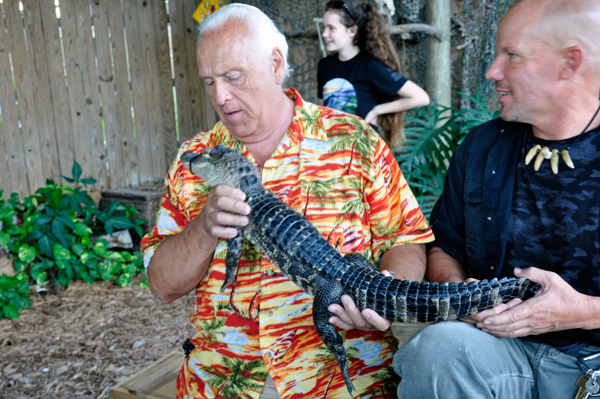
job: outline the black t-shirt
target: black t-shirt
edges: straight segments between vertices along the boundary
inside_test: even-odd
[[[581,135],[581,137],[558,141],[551,141],[535,138],[530,131],[523,145],[517,169],[509,225],[503,275],[512,276],[514,267],[524,268],[532,266],[555,272],[579,292],[587,295],[600,296],[600,127]],[[577,329],[544,334],[530,338],[558,347],[563,347],[576,342],[591,342],[600,343],[600,330],[589,331]],[[533,169],[535,158],[526,166],[524,162],[525,154],[536,144],[559,150],[559,172],[556,176],[551,169],[550,160],[544,160],[537,172]],[[565,166],[560,150],[571,144],[570,154],[576,169]]]
[[[318,97],[323,99],[326,107],[337,109],[365,118],[369,111],[378,104],[389,102],[405,83],[407,79],[374,58],[361,52],[351,59],[343,62],[339,60],[338,55],[334,54],[320,60],[318,64]]]

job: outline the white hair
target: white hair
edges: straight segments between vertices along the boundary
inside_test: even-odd
[[[263,50],[266,58],[270,57],[274,48],[279,48],[283,55],[285,70],[284,79],[287,79],[292,71],[288,62],[288,45],[284,36],[271,19],[258,8],[244,4],[235,3],[224,6],[203,20],[198,29],[198,43],[201,39],[202,35],[224,25],[230,20],[237,20],[245,23],[248,29],[252,32],[253,38]]]

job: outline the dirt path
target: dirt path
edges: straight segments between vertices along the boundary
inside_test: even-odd
[[[174,350],[180,350],[182,342],[193,333],[188,320],[194,298],[189,295],[170,304],[162,304],[149,291],[136,285],[124,288],[104,282],[98,282],[92,285],[76,282],[58,297],[51,294],[43,296],[31,294],[31,309],[23,311],[17,320],[0,319],[0,398],[23,399],[28,398],[109,398],[109,388]]]

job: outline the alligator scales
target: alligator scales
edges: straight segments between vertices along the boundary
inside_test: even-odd
[[[242,246],[242,236],[258,247],[290,280],[314,297],[313,316],[315,327],[323,342],[336,358],[350,393],[355,390],[347,371],[348,366],[343,340],[328,320],[332,315],[327,309],[331,303],[341,304],[340,297],[344,294],[350,295],[360,310],[367,308],[372,309],[384,318],[401,322],[422,322],[454,319],[470,315],[517,297],[524,299],[534,296],[540,286],[526,279],[504,278],[469,283],[434,283],[399,280],[382,274],[359,254],[349,254],[343,257],[323,239],[322,235],[309,221],[277,199],[273,193],[263,188],[258,168],[240,154],[220,144],[213,149],[206,147],[202,154],[184,153],[181,158],[183,165],[194,174],[200,176],[211,186],[223,184],[241,189],[247,194],[246,202],[251,206],[248,225],[240,229],[237,237],[228,240],[228,251],[226,261],[226,275],[222,290],[233,281],[238,264]]]

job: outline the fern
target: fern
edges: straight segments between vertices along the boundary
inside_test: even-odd
[[[429,219],[431,211],[442,191],[445,177],[452,155],[469,131],[477,125],[498,117],[499,111],[491,111],[479,93],[474,97],[458,93],[470,99],[475,108],[462,109],[452,114],[450,108],[442,106],[434,102],[428,106],[411,111],[407,117],[405,130],[406,138],[403,148],[395,154],[403,173],[418,201],[425,216]]]

